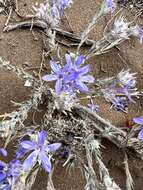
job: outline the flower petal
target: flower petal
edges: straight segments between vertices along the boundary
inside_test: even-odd
[[[43,145],[46,139],[47,135],[46,131],[42,130],[41,132],[38,132],[38,144]]]
[[[33,169],[32,168],[36,162],[37,157],[38,153],[37,151],[33,151],[25,160],[23,164],[23,169],[26,171],[31,170],[29,169]]]
[[[47,81],[52,81],[57,80],[57,76],[52,74],[48,74],[50,75],[46,75],[42,77],[42,80]]]
[[[65,54],[66,64],[67,62],[66,66],[67,65],[70,67],[72,67],[73,64],[72,61],[70,54]]]
[[[19,144],[23,147],[22,148],[30,150],[34,150],[36,145],[34,142],[27,140],[23,141]]]
[[[70,73],[73,66],[71,62],[67,62],[69,63],[65,64],[62,70],[62,72],[68,73],[69,71]]]
[[[88,92],[88,87],[81,81],[77,81],[76,83],[77,87],[80,91],[87,92]]]
[[[89,72],[90,70],[90,65],[87,65],[85,66],[81,68],[80,68],[79,72],[83,75]]]
[[[139,132],[138,137],[141,141],[142,139],[143,141],[143,129]]]
[[[55,73],[59,73],[59,72],[61,68],[55,61],[51,60],[50,63],[51,68]]]
[[[45,153],[40,153],[39,156],[39,158],[38,158],[41,162],[43,167],[47,172],[51,172],[52,168],[52,167],[49,157],[48,159],[48,155],[47,157]]]
[[[2,172],[0,172],[0,182],[6,178],[6,174]]]
[[[56,94],[58,94],[59,95],[62,89],[62,80],[60,79],[56,81],[55,88]]]
[[[137,124],[138,124],[142,125],[143,123],[143,117],[137,117],[133,118],[133,121]]]
[[[94,77],[90,75],[86,75],[88,76],[81,76],[80,81],[89,83],[93,83],[94,81]]]
[[[6,165],[3,161],[0,161],[0,170],[1,170],[5,169],[3,168],[7,166]]]
[[[85,61],[85,57],[82,55],[78,56],[78,57],[76,61],[76,65],[79,66]]]
[[[20,159],[21,158],[30,150],[26,149],[24,149],[21,145],[16,152],[16,158]]]
[[[53,152],[60,148],[60,146],[63,144],[59,143],[54,143],[49,145],[48,145],[46,149],[47,152]]]
[[[2,148],[0,148],[0,154],[5,157],[7,156],[7,152],[6,149]]]

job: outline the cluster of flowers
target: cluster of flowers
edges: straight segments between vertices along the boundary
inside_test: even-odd
[[[116,79],[113,79],[111,83],[104,88],[101,89],[102,92],[106,100],[107,100],[112,103],[113,107],[117,109],[118,110],[125,111],[125,110],[127,106],[128,100],[129,102],[133,102],[135,101],[131,98],[134,97],[138,97],[139,93],[136,87],[136,76],[135,78],[136,73],[129,73],[129,70],[125,71],[123,70],[117,75]]]
[[[73,55],[69,54],[65,54],[65,56],[66,64],[62,66],[59,64],[58,64],[53,60],[50,61],[50,64],[52,72],[51,74],[43,76],[42,79],[45,81],[56,81],[55,86],[55,91],[57,95],[60,95],[64,93],[69,95],[69,97],[73,97],[77,95],[75,94],[78,92],[85,92],[85,93],[89,92],[88,85],[87,87],[86,83],[93,83],[95,78],[87,73],[90,71],[90,65],[81,66],[83,65],[85,61],[85,57],[82,55],[75,56],[73,53]]]
[[[30,137],[31,135],[32,140],[26,140],[21,142],[20,145],[19,149],[17,150],[15,159],[14,159],[7,164],[1,161],[0,162],[0,189],[7,190],[11,190],[11,186],[15,184],[20,175],[25,172],[30,171],[37,162],[48,172],[51,172],[52,168],[51,160],[52,156],[52,153],[59,149],[61,145],[61,143],[57,143],[49,144],[47,142],[47,133],[43,130],[44,131],[38,132],[38,134],[36,136],[31,134]],[[5,149],[1,149],[0,153],[4,156],[7,156],[7,153]],[[21,159],[25,157],[25,155],[28,155],[24,161],[23,164],[21,160]]]
[[[51,4],[49,1],[50,0],[46,0],[45,2],[40,4],[40,5],[39,7],[37,3],[36,6],[33,7],[33,9],[35,12],[35,16],[39,19],[43,20],[44,21],[48,24],[51,26],[49,27],[55,27],[59,24],[60,18],[63,14],[65,9],[71,5],[72,1],[73,0],[53,0]]]
[[[56,81],[55,84],[55,107],[60,110],[70,110],[73,105],[75,102],[77,93],[83,92],[84,93],[88,93],[90,92],[88,88],[87,84],[90,84],[94,82],[94,77],[88,74],[89,73],[91,69],[90,65],[84,65],[85,61],[85,57],[82,55],[77,55],[73,54],[69,53],[71,54],[65,54],[65,61],[66,63],[62,65],[62,66],[55,61],[53,60],[50,61],[51,70],[51,74],[46,75],[42,77],[43,80],[48,82],[51,81]],[[91,107],[90,105],[89,108]]]
[[[72,107],[75,98],[77,93],[82,92],[90,94],[90,90],[88,88],[87,84],[90,83],[94,83],[95,80],[93,76],[89,75],[88,73],[90,70],[90,65],[86,65],[82,66],[85,62],[85,58],[82,54],[77,56],[74,54],[65,54],[65,56],[66,64],[62,66],[53,60],[50,61],[51,71],[52,69],[51,74],[46,75],[42,77],[43,80],[48,82],[51,81],[56,81],[55,84],[55,92],[59,100],[58,102],[65,105],[64,108],[68,107]],[[129,70],[125,70],[127,71],[122,70],[116,77],[111,78],[110,82],[106,81],[101,84],[101,91],[106,100],[112,103],[112,106],[116,109],[120,111],[124,111],[125,112],[129,102],[134,102],[133,97],[138,97],[140,94],[137,88],[136,87],[136,73],[130,73]],[[98,107],[94,104],[92,99],[92,103],[87,105],[93,111],[97,111]],[[55,106],[59,108],[61,106]]]

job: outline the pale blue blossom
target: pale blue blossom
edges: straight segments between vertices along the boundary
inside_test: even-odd
[[[84,92],[88,92],[89,90],[87,84],[89,83],[93,83],[95,78],[87,73],[90,71],[90,67],[89,65],[81,66],[83,65],[85,61],[85,57],[82,55],[80,55],[73,59],[70,54],[66,54],[65,56],[66,64],[63,66],[62,67],[54,61],[50,61],[51,71],[52,69],[51,74],[43,76],[42,79],[45,81],[56,81],[55,86],[55,92],[59,95],[63,92],[67,93],[68,92],[69,94],[74,93],[78,91]]]
[[[47,140],[46,142],[47,137],[47,133],[44,131],[40,131],[42,132],[38,132],[37,139],[38,140],[33,141],[27,140],[23,141],[20,143],[21,147],[25,149],[26,150],[30,153],[26,159],[24,160],[23,167],[24,171],[31,170],[32,168],[36,163],[38,161],[47,172],[50,172],[52,169],[51,158],[50,153],[52,153],[56,151],[61,145],[61,143],[59,143],[47,144]]]

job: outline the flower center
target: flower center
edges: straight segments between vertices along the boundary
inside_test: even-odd
[[[63,75],[61,74],[59,74],[59,79],[63,79]]]
[[[43,146],[42,145],[38,145],[37,150],[38,148],[41,152]]]

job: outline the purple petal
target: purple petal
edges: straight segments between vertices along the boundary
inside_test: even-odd
[[[93,83],[94,81],[94,77],[90,75],[86,75],[88,76],[82,76],[80,79],[80,81],[89,83]]]
[[[78,56],[78,57],[76,61],[76,65],[79,66],[85,61],[85,57],[82,55]]]
[[[7,152],[6,149],[2,148],[0,148],[0,154],[5,157],[7,156]]]
[[[84,92],[88,92],[88,88],[83,82],[79,81],[77,81],[76,84],[79,90]]]
[[[142,125],[143,123],[143,117],[137,117],[133,118],[133,121],[137,124],[138,124]]]
[[[136,103],[135,102],[132,98],[132,97],[129,93],[128,91],[126,94],[125,92],[125,94],[130,102]]]
[[[21,146],[20,146],[16,152],[16,158],[18,158],[18,159],[23,157],[29,150],[25,149]]]
[[[139,132],[138,137],[141,141],[142,139],[143,141],[143,129]]]
[[[80,73],[83,75],[89,72],[90,70],[90,65],[87,65],[81,68],[80,69]]]
[[[57,76],[52,74],[48,74],[50,75],[46,75],[42,77],[42,80],[47,81],[52,81],[57,80]]]
[[[61,147],[61,143],[54,143],[49,145],[48,145],[46,149],[48,153],[49,152],[54,152],[55,151]]]
[[[6,165],[3,161],[0,161],[0,170],[1,170],[5,169],[3,168],[7,166]]]
[[[59,65],[54,61],[51,60],[50,63],[51,68],[55,73],[59,73],[60,69],[61,69]]]
[[[23,164],[23,169],[26,170],[26,171],[31,169],[35,163],[36,161],[38,152],[37,151],[33,151],[25,160]]]
[[[33,150],[35,149],[36,145],[35,143],[31,141],[26,140],[24,141],[23,141],[20,143],[21,145],[24,149]]]
[[[56,81],[55,88],[56,94],[58,94],[58,96],[61,92],[62,88],[62,79],[61,81],[60,79]]]
[[[52,168],[52,167],[51,163],[49,159],[46,155],[45,153],[40,153],[39,156],[39,158],[38,158],[41,162],[43,167],[47,172],[51,172]]]
[[[72,61],[70,54],[65,54],[65,58],[67,63],[66,66],[66,70],[68,66],[70,68],[71,68],[73,64]],[[64,69],[65,71],[65,68]]]
[[[66,72],[71,72],[72,67],[73,67],[72,63],[69,62],[65,65],[64,66],[62,70],[62,72],[68,73]]]
[[[46,139],[47,135],[46,131],[42,130],[44,131],[38,132],[38,144],[43,145]]]
[[[6,178],[6,174],[1,172],[0,173],[0,182]]]

